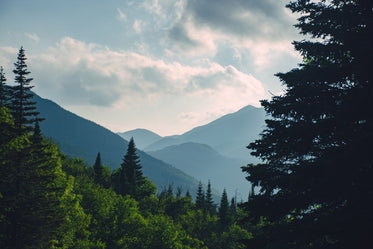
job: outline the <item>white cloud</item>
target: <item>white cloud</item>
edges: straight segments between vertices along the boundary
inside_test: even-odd
[[[85,117],[100,121],[97,109],[116,116],[118,111],[123,114],[140,110],[142,116],[155,119],[155,113],[167,112],[165,119],[170,116],[174,117],[173,124],[177,126],[173,129],[186,130],[196,125],[210,121],[225,113],[237,110],[242,107],[249,104],[259,106],[259,100],[264,98],[265,92],[262,83],[253,76],[239,71],[233,66],[225,66],[212,62],[207,59],[196,65],[184,65],[177,62],[168,62],[128,51],[114,51],[96,44],[88,44],[66,36],[55,46],[49,48],[44,54],[28,56],[33,69],[32,73],[36,92],[45,97],[50,98],[78,113],[84,113]],[[110,128],[118,129],[119,125],[114,125],[107,120],[100,122]],[[189,117],[181,115],[179,113],[187,113]],[[139,116],[139,120],[147,119]]]
[[[134,21],[133,28],[134,29],[137,34],[138,32],[138,34],[142,32],[142,27],[144,24],[142,20],[135,19],[137,20]]]
[[[295,17],[290,15],[285,7],[286,1],[280,0],[264,0],[260,1],[252,0],[234,0],[230,1],[218,0],[203,0],[197,1],[187,0],[181,16],[168,31],[168,36],[172,42],[170,42],[175,53],[191,56],[214,56],[217,51],[223,51],[222,45],[231,47],[235,52],[232,56],[236,58],[240,58],[242,53],[253,55],[254,64],[258,67],[264,67],[268,66],[275,56],[281,53],[289,54],[296,58],[298,56],[292,48],[291,42],[296,36],[296,31],[292,25],[295,23]]]
[[[127,17],[122,11],[120,8],[117,8],[118,16],[117,15],[118,20],[126,22],[127,21]]]
[[[40,40],[39,36],[35,33],[25,33],[25,37],[26,36],[30,39],[36,42],[37,44]]]
[[[152,98],[159,98],[163,95],[194,95],[199,94],[204,95],[232,97],[227,95],[236,93],[263,96],[264,91],[261,83],[252,76],[241,72],[232,66],[225,67],[207,60],[203,65],[195,66],[182,65],[176,62],[168,63],[135,53],[126,51],[117,52],[94,44],[89,44],[67,37],[62,40],[56,47],[49,48],[47,53],[33,58],[34,68],[40,69],[40,74],[49,77],[42,82],[43,88],[52,87],[61,91],[68,86],[73,88],[79,95],[87,98],[78,98],[74,102],[94,101],[100,99],[102,100],[95,104],[111,105],[122,99],[130,99],[134,96],[152,96]]]

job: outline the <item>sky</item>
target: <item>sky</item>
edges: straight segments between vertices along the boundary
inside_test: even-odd
[[[116,132],[121,132],[138,128],[148,129],[163,136],[181,134],[193,128],[210,122],[228,113],[234,112],[247,105],[260,106],[260,100],[269,98],[284,91],[282,84],[274,75],[278,72],[287,72],[301,63],[301,56],[293,49],[292,41],[302,39],[295,27],[296,17],[285,7],[287,0],[136,0],[0,0],[0,65],[4,67],[7,84],[14,82],[13,71],[18,51],[22,45],[26,51],[27,62],[35,92],[43,98],[51,99],[66,109]]]

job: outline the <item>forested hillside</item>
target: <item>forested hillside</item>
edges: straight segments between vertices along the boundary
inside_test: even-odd
[[[103,127],[66,110],[50,100],[42,98],[35,93],[33,99],[36,103],[36,106],[42,117],[46,120],[40,124],[43,131],[43,135],[53,140],[59,147],[61,151],[70,157],[77,157],[82,159],[89,165],[93,165],[98,151],[101,155],[102,163],[107,166],[112,170],[119,168],[124,153],[129,143],[118,135]],[[194,193],[197,189],[198,181],[189,175],[180,170],[149,155],[139,150],[138,153],[142,162],[144,174],[151,179],[153,183],[161,189],[168,186],[170,184],[181,187],[186,190],[188,189]]]
[[[64,249],[95,248],[106,249],[140,248],[157,249],[177,248],[252,249],[313,249],[370,248],[373,228],[373,161],[370,153],[373,147],[373,93],[371,65],[373,37],[373,2],[368,0],[339,0],[327,1],[295,0],[286,6],[299,17],[296,26],[305,37],[302,41],[294,42],[294,46],[303,58],[303,62],[296,68],[286,73],[277,73],[285,88],[283,94],[261,102],[267,114],[266,125],[259,138],[247,146],[252,155],[258,158],[258,163],[250,163],[241,169],[253,186],[246,202],[239,203],[224,190],[217,204],[212,197],[213,182],[200,182],[193,199],[189,190],[170,185],[156,193],[156,186],[143,172],[141,153],[137,150],[134,138],[125,144],[118,167],[114,169],[104,165],[100,149],[95,149],[102,141],[90,140],[90,150],[97,151],[93,165],[87,165],[83,159],[68,156],[52,141],[44,136],[43,123],[48,122],[38,109],[32,89],[33,80],[27,67],[25,51],[21,46],[14,67],[14,84],[10,84],[1,66],[0,75],[0,249],[59,248]]]
[[[128,144],[119,168],[112,171],[102,164],[101,153],[97,153],[94,166],[87,166],[83,160],[78,158],[70,158],[61,152],[56,144],[42,136],[42,131],[39,123],[44,121],[36,107],[35,96],[31,91],[32,87],[26,62],[25,50],[21,47],[15,64],[16,86],[6,85],[6,78],[1,69],[0,100],[0,142],[1,173],[0,184],[0,247],[6,249],[43,248],[175,248],[243,248],[243,239],[249,239],[252,234],[236,223],[240,218],[240,212],[234,198],[229,202],[225,190],[221,198],[219,208],[214,204],[211,183],[204,192],[202,183],[199,184],[195,203],[192,198],[190,191],[183,189],[181,185],[174,188],[171,184],[156,194],[156,186],[143,174],[141,161],[132,138]]]

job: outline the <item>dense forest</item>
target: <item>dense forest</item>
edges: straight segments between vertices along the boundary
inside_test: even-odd
[[[269,116],[260,138],[249,145],[252,155],[262,159],[260,163],[242,167],[244,177],[254,185],[246,203],[239,203],[233,198],[228,198],[226,191],[222,193],[220,203],[213,203],[211,182],[207,182],[207,190],[201,182],[194,201],[189,191],[176,185],[157,190],[155,186],[142,172],[141,159],[138,155],[134,139],[130,140],[121,164],[113,172],[103,164],[99,150],[94,165],[87,165],[82,159],[66,157],[54,142],[44,137],[39,125],[43,120],[36,107],[31,90],[33,81],[27,68],[25,49],[20,48],[14,70],[14,84],[8,84],[2,67],[0,74],[0,248],[10,249],[33,248],[230,248],[364,248],[370,244],[370,235],[373,230],[373,162],[370,152],[373,147],[373,90],[371,69],[373,36],[373,2],[368,0],[348,0],[320,1],[298,0],[286,5],[292,12],[300,14],[296,27],[309,39],[293,43],[303,57],[303,63],[289,72],[276,74],[285,86],[284,94],[261,102]]]

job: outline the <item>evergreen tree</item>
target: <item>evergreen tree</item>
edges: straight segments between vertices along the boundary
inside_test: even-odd
[[[119,193],[123,195],[128,194],[137,199],[142,197],[141,196],[146,193],[142,193],[141,188],[147,183],[147,179],[143,176],[142,171],[142,167],[140,163],[139,156],[137,155],[134,140],[132,137],[128,145],[127,152],[123,159],[123,162],[119,170],[120,179],[119,182]]]
[[[205,197],[205,207],[207,211],[211,214],[214,214],[215,212],[215,208],[214,203],[212,198],[212,194],[211,183],[209,179],[207,189]]]
[[[15,75],[15,81],[16,85],[11,87],[11,106],[10,104],[12,114],[15,121],[16,130],[19,135],[25,132],[32,131],[32,125],[36,120],[41,121],[42,119],[35,117],[40,113],[36,111],[36,102],[32,102],[33,95],[31,92],[32,87],[30,84],[33,79],[26,76],[31,73],[27,69],[25,51],[22,46],[19,51],[16,64],[14,62],[15,68],[13,72]]]
[[[237,206],[236,201],[234,197],[231,198],[230,211],[232,218],[236,216],[236,210]]]
[[[260,139],[249,145],[253,155],[261,158],[263,163],[243,167],[248,174],[247,179],[260,189],[246,205],[252,215],[256,217],[265,216],[268,223],[253,242],[260,248],[361,248],[370,243],[369,231],[373,230],[373,183],[373,167],[370,151],[373,146],[373,90],[371,67],[373,36],[373,1],[361,0],[351,0],[317,1],[300,0],[291,2],[287,7],[293,11],[302,14],[297,25],[302,34],[309,35],[315,39],[294,42],[295,48],[302,54],[304,61],[298,68],[286,73],[276,74],[287,88],[283,95],[274,97],[271,101],[263,101],[262,104],[272,118],[266,121],[267,127],[262,134]]]
[[[0,107],[3,106],[9,107],[9,87],[6,83],[6,79],[3,67],[1,65],[0,70]]]
[[[65,214],[61,208],[61,197],[63,196],[66,182],[60,166],[58,151],[54,145],[48,144],[41,140],[41,135],[40,128],[36,122],[33,135],[28,134],[18,135],[12,131],[15,127],[15,122],[7,113],[2,111],[0,114],[0,126],[7,129],[0,129],[0,137],[6,139],[0,141],[0,191],[1,195],[0,208],[0,247],[6,249],[41,248],[49,248],[60,225],[63,223]]]
[[[95,183],[100,184],[100,185],[104,184],[103,177],[103,166],[101,160],[100,152],[98,152],[95,162],[94,167],[93,165],[94,175],[94,179]]]
[[[203,189],[203,186],[201,182],[199,182],[196,198],[196,208],[199,209],[204,209],[205,205],[205,197]]]
[[[185,197],[192,199],[192,197],[189,191],[189,189],[188,189],[185,195]]]
[[[222,227],[224,229],[228,227],[230,223],[230,211],[227,194],[225,188],[222,195],[220,203],[218,215],[219,215],[219,220]]]

